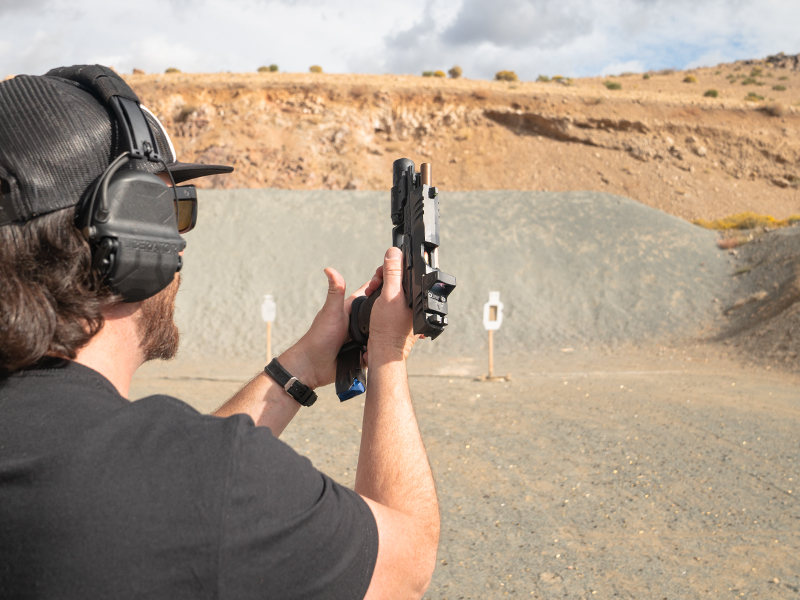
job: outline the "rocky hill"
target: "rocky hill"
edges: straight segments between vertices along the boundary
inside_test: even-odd
[[[429,77],[267,73],[132,75],[125,78],[171,131],[180,159],[234,165],[236,173],[199,182],[199,186],[224,188],[343,189],[380,190],[391,186],[391,161],[402,156],[433,163],[435,183],[443,192],[498,189],[566,191],[589,190],[616,193],[684,218],[715,218],[747,210],[785,218],[800,211],[800,63],[797,56],[779,55],[762,60],[744,61],[684,72],[671,71],[569,80],[561,78],[534,82],[485,81]]]

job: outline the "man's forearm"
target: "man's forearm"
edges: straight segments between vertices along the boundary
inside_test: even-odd
[[[432,543],[434,553],[439,535],[439,514],[437,497],[431,470],[411,402],[405,360],[382,361],[376,356],[370,356],[369,384],[366,397],[355,488],[356,492],[389,508],[405,513],[419,523],[428,543]]]
[[[277,438],[298,412],[300,404],[269,376],[262,372],[254,378],[212,414],[216,416],[225,417],[235,414],[247,414],[252,418],[256,425],[269,427]],[[304,357],[292,348],[279,357],[280,364],[302,382],[312,382],[311,375],[305,366]]]

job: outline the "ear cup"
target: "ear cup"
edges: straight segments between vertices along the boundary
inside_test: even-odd
[[[105,283],[126,302],[137,302],[153,296],[170,284],[182,265],[180,254],[186,243],[178,233],[175,210],[175,198],[173,190],[154,174],[132,170],[122,170],[110,175],[107,187],[102,185],[91,214],[88,230],[93,253],[93,265],[104,277]]]

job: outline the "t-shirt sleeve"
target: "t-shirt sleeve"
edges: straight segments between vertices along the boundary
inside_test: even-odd
[[[378,544],[377,526],[371,510],[359,495],[315,469],[310,461],[273,436],[268,428],[255,427],[248,417],[230,417],[238,420],[227,484],[222,520],[219,581],[220,599],[272,598],[293,599],[362,599],[368,588],[377,558]]]

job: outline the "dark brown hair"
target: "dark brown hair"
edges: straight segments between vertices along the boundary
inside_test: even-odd
[[[91,253],[88,245],[74,224],[74,208],[68,208],[24,222],[0,226],[0,377],[33,366],[47,355],[60,355],[74,359],[77,353],[104,325],[102,310],[119,300],[103,285],[91,267]]]

